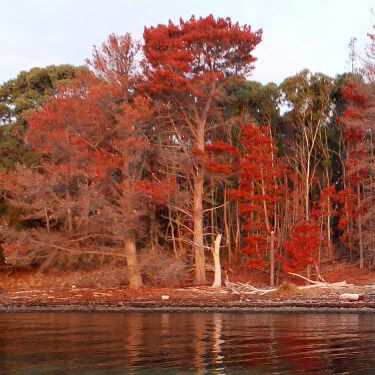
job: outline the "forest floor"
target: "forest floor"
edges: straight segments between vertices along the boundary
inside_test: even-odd
[[[4,267],[0,269],[0,311],[163,311],[212,311],[277,312],[358,312],[375,313],[375,270],[360,270],[354,265],[340,263],[331,265],[323,273],[324,280],[329,283],[346,281],[348,286],[306,289],[278,290],[263,295],[249,294],[243,290],[236,294],[224,287],[216,289],[209,285],[196,287],[189,283],[183,286],[167,287],[145,286],[137,290],[131,290],[125,286],[98,286],[92,274],[87,273],[85,279],[81,273],[54,272],[44,273],[29,270]],[[246,283],[261,289],[267,289],[268,276],[264,272],[242,268],[229,273],[229,280],[234,283]],[[342,301],[339,296],[344,293],[358,293],[364,298],[360,301],[350,302]],[[294,277],[291,282],[302,285],[305,281]]]

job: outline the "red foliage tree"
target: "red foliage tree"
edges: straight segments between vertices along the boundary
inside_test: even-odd
[[[262,31],[252,32],[251,27],[247,25],[241,26],[237,23],[233,23],[229,18],[220,18],[216,19],[212,16],[197,19],[193,17],[187,21],[180,20],[179,24],[175,24],[171,21],[166,25],[161,25],[144,29],[144,69],[146,77],[145,89],[163,104],[164,115],[172,126],[174,133],[174,139],[178,141],[182,150],[188,155],[192,147],[201,153],[205,152],[207,132],[222,121],[216,103],[223,93],[223,87],[231,76],[247,76],[253,68],[252,64],[255,60],[252,53],[257,44],[261,41]],[[195,280],[196,284],[205,283],[205,258],[203,242],[204,229],[203,224],[203,209],[202,205],[204,186],[204,168],[199,160],[195,160],[192,177],[194,181],[193,200],[193,208],[195,265],[196,269]]]
[[[94,46],[93,55],[91,59],[87,59],[86,62],[89,66],[93,68],[97,76],[103,79],[111,85],[122,89],[123,96],[123,100],[128,101],[131,97],[140,79],[139,69],[137,57],[141,47],[140,42],[134,40],[128,32],[125,35],[121,36],[114,34],[109,35],[108,39],[99,47]]]
[[[242,250],[251,257],[248,265],[251,267],[268,267],[269,263],[270,237],[271,231],[276,231],[277,225],[277,213],[276,206],[281,196],[283,188],[278,182],[278,178],[283,174],[283,168],[276,161],[276,150],[269,126],[259,127],[253,124],[249,124],[242,127],[242,136],[240,140],[242,146],[244,150],[239,166],[240,185],[238,189],[229,192],[231,199],[240,201],[240,211],[246,218],[246,223],[243,228],[246,232],[245,241],[246,245]]]
[[[27,172],[18,169],[13,176],[15,183],[12,190],[12,203],[21,207],[30,215],[45,222],[45,226],[29,233],[25,246],[33,252],[37,251],[99,254],[125,257],[127,262],[129,285],[135,289],[143,285],[136,251],[136,237],[142,230],[139,219],[148,215],[148,204],[162,204],[173,187],[172,181],[141,180],[142,175],[147,175],[146,171],[141,168],[143,155],[149,147],[149,142],[142,136],[141,128],[152,114],[148,100],[141,97],[133,97],[131,103],[124,95],[122,89],[91,74],[85,74],[72,84],[66,87],[53,99],[42,108],[30,115],[28,141],[46,157],[41,171]],[[60,226],[59,231],[51,230],[51,221]],[[18,235],[17,241],[27,238]]]
[[[346,188],[342,195],[342,204],[340,224],[340,229],[344,232],[340,240],[349,247],[351,255],[353,250],[359,250],[360,268],[364,268],[364,260],[366,247],[370,252],[373,246],[372,233],[373,222],[371,208],[373,205],[373,200],[371,192],[374,188],[373,171],[373,127],[374,105],[375,101],[371,87],[357,78],[353,76],[348,85],[341,91],[347,102],[347,108],[343,116],[339,119],[342,126],[342,130],[346,148],[345,173],[345,182]]]
[[[302,221],[294,227],[290,239],[286,240],[284,244],[285,254],[280,258],[284,266],[284,271],[289,272],[298,272],[310,265],[316,264],[318,257],[320,242],[320,229],[318,225],[312,221]]]

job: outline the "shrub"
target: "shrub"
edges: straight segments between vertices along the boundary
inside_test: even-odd
[[[179,285],[188,279],[188,273],[185,265],[183,261],[170,256],[161,250],[146,250],[140,255],[142,272],[146,282],[152,285],[165,286],[174,286]]]

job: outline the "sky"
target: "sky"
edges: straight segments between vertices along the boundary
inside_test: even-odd
[[[265,84],[269,82],[281,83],[284,79],[306,68],[332,76],[350,70],[348,43],[352,37],[356,37],[358,51],[362,51],[367,41],[367,33],[372,31],[372,26],[375,22],[370,9],[375,8],[375,2],[367,0],[179,0],[1,0],[0,45],[0,83],[16,77],[20,71],[51,65],[65,64],[82,65],[85,59],[91,57],[93,45],[100,45],[112,32],[121,35],[129,32],[136,38],[141,39],[144,27],[155,26],[169,21],[178,22],[179,18],[189,19],[193,14],[197,17],[212,14],[216,17],[229,17],[234,21],[251,26],[253,30],[263,29],[263,41],[255,48],[254,55],[258,59],[251,79]]]

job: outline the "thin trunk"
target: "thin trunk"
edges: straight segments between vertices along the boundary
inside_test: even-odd
[[[171,237],[172,241],[173,249],[176,259],[178,258],[178,254],[177,250],[175,234],[174,229],[174,225],[172,220],[172,216],[170,207],[168,207],[168,216],[169,220],[168,227],[169,227],[171,228]],[[167,232],[168,230],[168,228],[167,227]]]
[[[151,249],[152,253],[155,253],[156,250],[158,245],[158,222],[156,221],[155,210],[156,209],[152,209],[150,213],[151,220],[150,223],[150,233],[151,245]]]
[[[308,221],[309,219],[309,178],[310,168],[310,164],[308,161],[308,166],[305,183],[306,184],[305,189],[305,220]]]
[[[358,218],[358,223],[359,237],[359,241],[360,259],[360,269],[362,270],[364,267],[364,259],[363,248],[362,229],[361,215],[359,213]],[[358,204],[358,208],[360,209],[361,202],[360,193],[360,185],[358,184],[357,188]]]
[[[328,249],[328,253],[331,258],[332,255],[332,241],[331,236],[332,238],[331,231],[331,210],[330,208],[328,213],[327,220],[327,233]]]
[[[274,285],[274,278],[275,274],[274,269],[274,246],[275,238],[274,236],[275,232],[273,231],[271,231],[271,239],[270,258],[270,286],[273,287]]]
[[[321,247],[322,242],[323,224],[323,218],[322,218],[320,226],[320,236],[319,245],[318,258],[318,262],[320,266],[321,263],[321,249],[322,245]]]
[[[68,203],[67,212],[67,221],[68,231],[71,232],[73,231],[73,222],[72,213],[70,205],[71,203],[71,199],[70,195],[68,191],[66,191],[66,199]]]
[[[307,265],[306,269],[307,273],[307,279],[311,279],[311,265]]]
[[[239,203],[237,200],[236,205],[236,229],[235,244],[236,252],[239,251],[241,245],[240,234],[241,236],[240,223],[239,207]]]
[[[50,232],[50,225],[48,213],[46,208],[44,205],[44,209],[45,217],[46,221],[47,231]]]
[[[185,258],[186,254],[186,248],[183,242],[181,226],[180,222],[181,218],[181,215],[178,211],[176,214],[176,226],[177,236],[178,252],[180,256],[180,257]]]
[[[215,219],[215,213],[216,211],[214,207],[216,206],[215,201],[215,187],[214,180],[215,179],[211,178],[211,246],[214,246],[215,238],[215,230],[216,226]]]
[[[268,213],[267,204],[265,199],[263,199],[263,207],[264,211],[265,221],[267,232],[271,231],[270,230],[270,226],[268,218]],[[264,178],[263,165],[261,165],[261,175],[262,175],[261,179],[262,187],[262,191],[263,197],[266,195],[265,188]]]
[[[231,265],[233,260],[232,257],[231,235],[229,220],[230,215],[228,215],[228,211],[226,195],[226,185],[224,182],[224,208],[223,206],[224,214],[224,223],[226,240],[227,244],[228,254],[228,261],[229,265]]]
[[[331,199],[328,195],[327,200],[327,206],[328,210],[327,221],[327,233],[328,249],[328,253],[331,258],[332,254],[332,243],[331,236],[332,238],[331,230],[332,232],[331,225],[331,213],[332,209],[331,205],[332,205]],[[328,169],[326,169],[327,181],[327,187],[329,184],[329,173]]]

